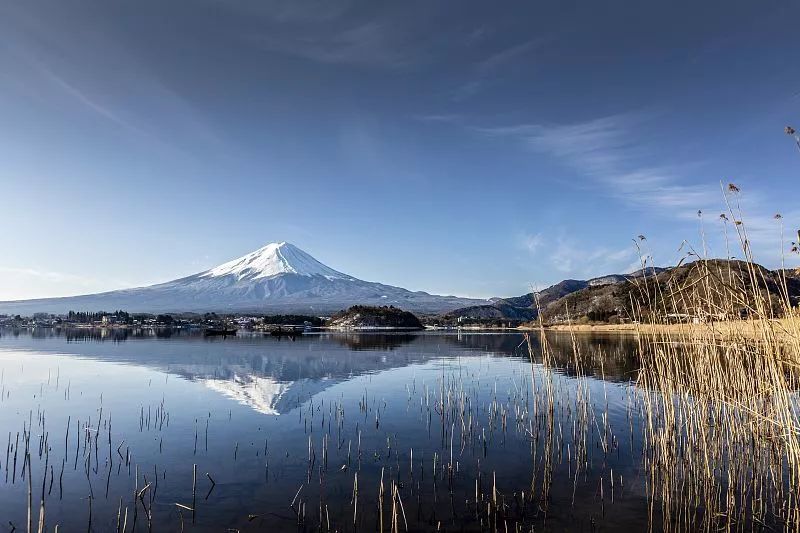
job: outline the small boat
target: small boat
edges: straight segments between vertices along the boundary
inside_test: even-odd
[[[204,336],[235,336],[237,330],[236,328],[214,327],[209,327],[204,330]]]

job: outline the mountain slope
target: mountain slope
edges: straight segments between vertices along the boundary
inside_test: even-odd
[[[504,298],[493,298],[489,304],[480,305],[457,309],[447,314],[444,318],[462,317],[481,320],[494,319],[514,320],[518,321],[535,319],[538,315],[540,309],[544,310],[553,303],[579,291],[592,288],[606,287],[623,284],[633,279],[642,277],[643,272],[639,270],[628,274],[613,274],[585,280],[566,279],[541,291],[528,293],[521,296]],[[659,274],[667,270],[662,268],[647,268],[647,275]]]
[[[545,306],[551,302],[566,295],[589,286],[591,282],[582,280],[575,280],[569,279],[562,281],[543,290],[538,292],[538,305]],[[537,308],[536,293],[532,292],[521,296],[509,298],[504,298],[500,300],[514,307]]]
[[[328,314],[357,304],[368,305],[393,305],[403,309],[424,313],[441,313],[460,307],[485,303],[481,300],[433,295],[378,283],[364,281],[332,269],[290,243],[282,242],[270,244],[244,256],[191,276],[152,286],[114,291],[90,295],[9,302],[0,302],[0,313],[29,314],[36,312],[64,313],[70,310],[107,310],[122,309],[132,312],[239,312]]]
[[[603,322],[648,318],[654,314],[661,317],[665,314],[686,319],[708,319],[709,300],[713,303],[718,315],[709,317],[715,319],[736,317],[749,314],[748,308],[755,308],[755,300],[760,299],[765,307],[780,316],[786,296],[794,307],[800,302],[800,275],[795,271],[773,271],[756,264],[750,265],[738,260],[711,259],[691,262],[668,270],[658,270],[646,277],[632,277],[622,283],[603,285],[591,285],[566,295],[542,307],[542,320],[547,323],[559,323],[585,320]]]

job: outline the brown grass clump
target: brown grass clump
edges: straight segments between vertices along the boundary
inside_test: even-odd
[[[645,463],[649,478],[648,489],[651,508],[659,504],[665,530],[697,530],[781,528],[792,531],[800,528],[800,419],[798,415],[798,393],[800,361],[800,321],[790,301],[784,276],[778,305],[763,269],[754,263],[744,223],[734,226],[744,260],[721,269],[718,263],[702,257],[695,262],[700,273],[691,284],[671,287],[668,294],[658,294],[660,306],[647,305],[653,311],[639,328],[641,408],[644,417]],[[695,317],[710,317],[695,324],[669,325],[672,308],[692,309]],[[731,209],[730,197],[739,194],[738,186],[728,185],[729,218],[741,221],[738,210]],[[644,278],[642,298],[653,298]]]
[[[800,531],[800,394],[800,319],[787,284],[787,268],[772,272],[756,264],[738,200],[740,188],[732,183],[722,188],[728,210],[719,217],[724,226],[727,260],[709,259],[703,233],[702,254],[689,249],[686,259],[694,260],[685,268],[659,274],[649,266],[639,244],[647,239],[641,235],[634,241],[642,257],[642,269],[652,271],[634,281],[636,288],[630,294],[633,322],[609,328],[628,329],[637,336],[639,368],[634,402],[643,442],[642,468],[646,475],[651,529],[670,531],[769,530]],[[575,365],[580,376],[582,350],[574,336],[582,328],[569,325],[563,328],[572,334]],[[539,320],[543,352],[547,351],[545,325]],[[741,260],[732,261],[731,242],[737,243]],[[781,242],[783,247],[783,220],[779,215],[774,218],[781,226]]]

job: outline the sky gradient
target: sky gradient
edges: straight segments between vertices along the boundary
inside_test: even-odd
[[[560,280],[631,271],[638,262],[633,238],[645,234],[644,249],[660,265],[675,264],[687,250],[684,240],[702,251],[701,231],[705,231],[711,255],[724,256],[722,187],[734,182],[742,192],[730,199],[741,204],[757,261],[776,267],[800,223],[800,152],[782,128],[800,122],[799,4],[788,2],[538,2],[494,4],[484,2],[266,1],[69,1],[0,2],[0,300],[80,294],[161,282],[210,268],[273,241],[290,241],[334,269],[368,280],[436,293],[480,297],[518,295]],[[782,246],[776,212],[782,213],[787,242]]]

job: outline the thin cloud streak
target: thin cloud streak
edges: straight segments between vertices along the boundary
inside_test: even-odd
[[[224,140],[202,113],[141,60],[134,47],[106,31],[72,35],[67,39],[60,39],[52,21],[33,17],[23,9],[15,9],[10,12],[11,20],[16,23],[13,28],[20,33],[5,50],[4,67],[16,71],[20,86],[42,87],[36,96],[44,100],[54,95],[70,103],[65,108],[75,107],[83,114],[100,118],[170,154],[197,159],[198,153],[235,154],[237,147]],[[49,39],[54,39],[59,48],[44,45]],[[189,144],[202,146],[202,150],[186,150]],[[87,65],[96,65],[95,69],[87,68]],[[81,62],[74,58],[88,58]]]
[[[118,287],[131,286],[130,282],[120,280],[98,279],[72,273],[40,269],[40,268],[0,266],[0,301],[34,298],[74,296],[72,295],[100,292]]]
[[[725,211],[724,192],[714,180],[708,180],[708,185],[685,184],[681,170],[673,166],[646,165],[643,161],[653,159],[656,151],[649,147],[638,132],[646,127],[653,117],[645,114],[621,114],[574,124],[550,126],[527,124],[493,128],[476,128],[479,132],[491,136],[516,138],[528,148],[554,157],[591,178],[612,196],[618,198],[635,207],[654,210],[664,216],[687,222],[698,222],[698,211],[705,213],[706,244],[712,256],[726,256],[723,231],[708,223],[709,214]],[[748,245],[756,256],[776,266],[775,253],[782,250],[784,264],[795,265],[800,263],[798,256],[788,254],[789,244],[793,239],[790,231],[786,231],[785,242],[780,244],[780,225],[774,218],[774,211],[766,210],[764,196],[759,190],[746,190],[732,202],[741,206],[742,212],[735,215],[741,219],[748,238]],[[568,265],[561,271],[571,271],[579,254],[569,252],[563,244],[555,253],[561,265]],[[800,220],[800,212],[794,210],[782,214],[787,222]],[[589,261],[600,256],[583,253],[584,260]],[[737,257],[743,257],[737,245],[731,254]]]
[[[37,70],[54,85],[68,95],[79,102],[98,115],[130,131],[140,135],[149,136],[146,132],[124,120],[107,107],[99,103],[82,90],[70,83],[50,69],[38,62],[33,62]]]
[[[586,279],[608,274],[624,274],[638,269],[638,263],[636,250],[633,245],[617,248],[602,246],[588,246],[580,243],[576,240],[563,234],[551,239],[541,233],[520,235],[518,246],[540,261],[550,265],[557,272],[565,276]]]
[[[320,63],[339,65],[349,65],[386,68],[392,69],[406,66],[414,62],[414,57],[404,46],[404,37],[395,34],[391,28],[376,20],[372,20],[362,24],[352,26],[323,35],[313,36],[300,34],[284,35],[269,32],[256,36],[252,39],[266,49],[311,60]]]
[[[494,53],[476,63],[472,70],[472,78],[457,88],[452,99],[456,101],[462,101],[477,95],[489,85],[501,79],[503,70],[518,69],[522,67],[524,57],[540,47],[547,39],[538,37],[509,47]]]
[[[562,125],[522,124],[510,126],[472,128],[477,132],[494,137],[513,137],[533,151],[549,155],[589,177],[608,190],[611,195],[636,206],[648,209],[652,208],[684,215],[718,201],[714,188],[682,183],[681,171],[673,166],[661,166],[646,164],[644,160],[651,160],[656,151],[648,146],[638,130],[642,129],[649,117],[643,114],[630,113],[609,116],[578,123]]]
[[[589,248],[580,245],[574,241],[565,237],[559,237],[556,241],[555,245],[548,256],[550,262],[557,271],[570,275],[577,275],[583,278],[590,278],[608,274],[621,274],[628,273],[629,267],[636,256],[636,252],[633,246],[616,249],[605,247],[597,247]]]
[[[21,267],[0,267],[0,272],[11,274],[18,274],[51,281],[60,282],[68,281],[88,285],[95,283],[95,280],[82,276],[62,272],[39,270],[40,269]]]

